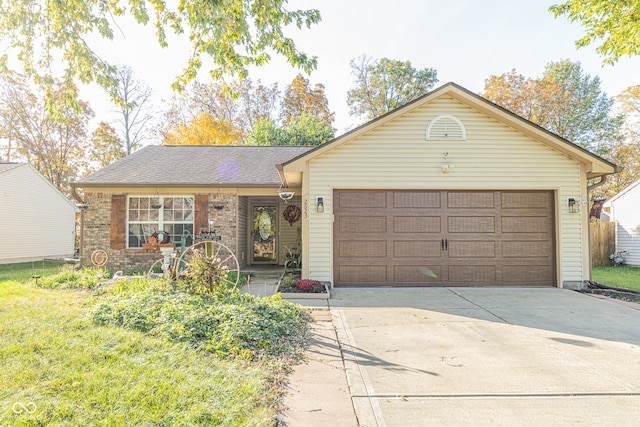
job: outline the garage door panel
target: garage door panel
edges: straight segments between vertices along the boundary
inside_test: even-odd
[[[441,208],[441,192],[415,192],[403,191],[401,192],[395,192],[393,196],[393,207],[405,209],[410,208]]]
[[[531,257],[536,257],[547,258],[552,248],[550,243],[547,239],[534,241],[506,241],[502,242],[502,256],[506,258]]]
[[[447,208],[461,208],[484,209],[494,209],[495,205],[494,192],[478,192],[475,191],[471,192],[447,192]]]
[[[514,208],[517,209],[551,209],[552,199],[549,192],[535,192],[505,192],[501,193],[501,208],[506,209]]]
[[[350,240],[348,241],[341,241],[338,246],[339,256],[345,258],[383,258],[387,256],[387,244],[386,240]]]
[[[441,267],[427,263],[426,265],[394,265],[394,275],[393,279],[395,283],[406,285],[417,285],[421,284],[426,285],[432,285],[442,283],[442,276]]]
[[[463,241],[455,241],[449,240],[448,245],[448,256],[451,258],[494,258],[496,255],[496,243],[493,241],[471,241],[467,240]]]
[[[383,208],[387,206],[386,192],[366,191],[350,191],[348,192],[342,192],[338,193],[338,197],[336,199],[337,205],[341,208],[355,208],[360,209]]]
[[[371,234],[386,233],[387,229],[387,221],[386,216],[357,216],[341,216],[338,223],[338,231],[341,233],[348,233]]]
[[[496,283],[498,279],[495,265],[472,265],[467,264],[463,265],[448,265],[448,280],[450,284],[467,285],[475,285]]]
[[[441,220],[440,216],[393,216],[393,232],[398,233],[441,233]]]
[[[454,216],[448,218],[448,226],[447,231],[450,233],[494,233],[496,230],[495,217],[491,216]]]
[[[545,215],[546,216],[503,216],[501,219],[502,233],[546,233],[550,232],[549,217]]]
[[[512,284],[525,284],[536,285],[540,284],[545,285],[552,279],[552,275],[546,265],[537,265],[526,264],[522,265],[507,265],[503,266],[503,280],[504,280]]]
[[[386,284],[387,280],[387,265],[344,265],[339,267],[339,274],[340,282],[344,284],[359,284],[363,285],[378,284]]]
[[[442,257],[441,240],[412,241],[394,241],[394,246],[393,256],[396,258],[424,258],[428,257],[431,258],[435,257],[438,258]]]

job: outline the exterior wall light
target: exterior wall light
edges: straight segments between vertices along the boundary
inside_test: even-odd
[[[323,213],[324,211],[324,197],[320,196],[319,195],[316,199],[316,209],[318,213]]]
[[[578,213],[579,211],[579,206],[577,200],[573,197],[569,197],[567,200],[567,205],[570,213]]]

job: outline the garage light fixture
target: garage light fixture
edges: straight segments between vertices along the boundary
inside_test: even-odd
[[[578,213],[579,211],[579,206],[577,201],[576,198],[572,197],[569,197],[567,200],[567,205],[570,213]]]
[[[323,213],[324,211],[324,197],[320,196],[319,195],[316,199],[316,209],[318,213]]]

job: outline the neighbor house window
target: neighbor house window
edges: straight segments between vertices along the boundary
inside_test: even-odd
[[[129,196],[128,201],[128,248],[141,248],[143,243],[147,243],[152,235],[157,232],[164,232],[168,234],[172,243],[179,242],[186,229],[193,235],[194,223],[194,198],[190,197],[146,196],[139,197]]]

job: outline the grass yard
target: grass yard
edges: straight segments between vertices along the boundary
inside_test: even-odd
[[[593,280],[601,284],[609,286],[624,288],[640,291],[640,268],[620,266],[618,267],[594,267],[592,271],[592,276]]]
[[[36,262],[31,262],[11,264],[0,264],[0,283],[11,280],[20,281],[31,279],[32,276],[37,275],[43,277],[50,276],[60,272],[64,264],[59,262],[43,261],[34,261]]]
[[[162,333],[155,335],[131,328],[96,323],[90,314],[95,302],[94,290],[64,289],[48,289],[36,287],[31,275],[31,263],[0,271],[0,426],[94,425],[99,426],[275,426],[280,402],[281,361],[276,357],[270,360],[253,360],[229,357],[216,357],[187,341],[171,340]],[[171,327],[175,329],[178,321],[174,318]],[[122,302],[112,294],[111,299],[118,303]],[[111,303],[108,297],[102,305]],[[173,304],[169,298],[164,305]],[[112,305],[122,311],[122,306]]]

